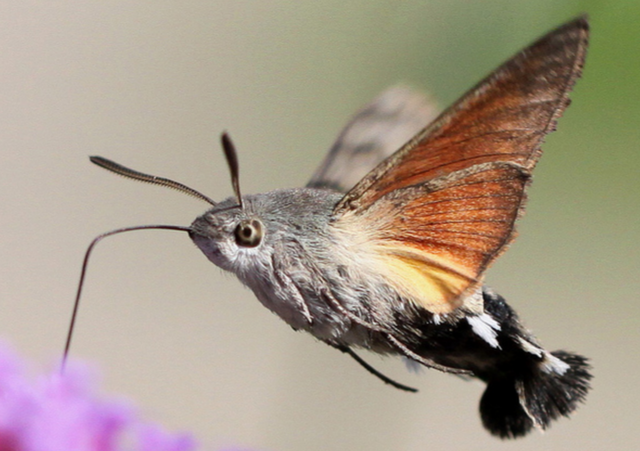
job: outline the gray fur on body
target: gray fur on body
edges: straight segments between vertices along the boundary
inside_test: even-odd
[[[195,220],[192,226],[191,236],[195,243],[214,264],[233,273],[252,290],[263,305],[275,313],[296,330],[304,330],[321,340],[333,345],[365,348],[383,354],[400,352],[387,339],[386,332],[413,346],[421,345],[420,355],[426,358],[437,357],[446,366],[465,369],[484,367],[488,362],[478,362],[473,348],[451,354],[434,344],[432,353],[428,344],[431,337],[438,342],[436,335],[466,318],[471,328],[486,348],[498,348],[497,337],[500,325],[483,311],[480,288],[467,298],[461,308],[447,315],[434,315],[403,298],[378,276],[362,271],[356,261],[357,249],[345,249],[345,242],[336,238],[331,225],[332,210],[343,194],[322,189],[299,188],[279,190],[243,197],[244,209],[228,208],[236,204],[235,198],[228,199]],[[259,218],[265,228],[262,242],[257,247],[240,247],[234,240],[234,229],[241,219]],[[347,310],[365,322],[380,328],[383,333],[354,322],[327,302],[327,291]],[[472,311],[464,306],[474,306]]]
[[[329,224],[333,207],[342,198],[341,194],[321,189],[300,188],[280,190],[244,197],[244,210],[232,209],[216,213],[236,203],[235,199],[228,199],[198,218],[192,225],[192,239],[214,264],[233,273],[254,292],[262,304],[280,317],[296,330],[305,330],[321,340],[337,344],[371,347],[371,334],[333,310],[322,297],[321,292],[327,289],[338,295],[343,306],[355,314],[372,322],[379,322],[383,319],[375,316],[382,313],[367,309],[362,301],[363,296],[379,297],[382,289],[380,282],[364,280],[344,280],[348,270],[335,263],[337,242],[332,235]],[[244,248],[236,245],[233,231],[241,218],[260,218],[265,230],[263,241],[256,248]]]

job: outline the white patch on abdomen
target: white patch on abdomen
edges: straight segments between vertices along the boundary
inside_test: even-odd
[[[492,347],[500,350],[500,347],[497,338],[498,333],[501,329],[499,323],[493,318],[484,312],[483,314],[475,316],[467,316],[466,318],[474,333],[480,337]]]

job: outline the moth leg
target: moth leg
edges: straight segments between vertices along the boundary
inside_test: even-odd
[[[281,273],[276,273],[276,275],[291,294],[294,301],[304,316],[308,324],[311,325],[313,324],[313,318],[311,314],[308,306],[303,296],[298,288],[292,280],[283,272]]]
[[[356,323],[372,331],[384,334],[388,341],[393,346],[406,357],[419,363],[427,367],[447,373],[454,374],[464,374],[468,375],[472,373],[467,370],[457,369],[445,366],[423,357],[413,352],[390,332],[378,326],[363,320],[345,308],[333,295],[329,290],[324,290],[323,293],[328,302],[339,312],[343,314]]]
[[[274,274],[282,286],[288,293],[299,308],[309,325],[313,325],[313,319],[308,306],[303,296],[298,288],[285,271],[281,262],[272,257],[272,262],[274,269]]]
[[[424,358],[413,352],[408,348],[394,336],[390,333],[386,333],[386,336],[390,343],[406,357],[428,367],[447,373],[461,375],[472,375],[471,371],[453,368],[441,365],[429,359]]]
[[[388,333],[385,329],[381,327],[365,321],[346,309],[333,295],[330,291],[325,289],[322,293],[331,306],[354,322],[372,331],[377,332],[384,333]]]
[[[401,384],[386,376],[374,368],[355,353],[352,349],[347,346],[337,345],[326,342],[331,346],[350,356],[365,369],[371,374],[379,379],[385,383],[390,385],[396,388],[404,391],[413,392],[418,392],[418,389]]]

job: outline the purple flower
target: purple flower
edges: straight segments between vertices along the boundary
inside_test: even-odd
[[[195,441],[189,436],[168,433],[158,426],[138,419],[135,409],[125,403],[101,398],[96,394],[95,379],[87,368],[76,364],[68,365],[63,375],[56,371],[49,375],[28,379],[24,366],[15,354],[0,343],[0,451],[190,451],[195,449]]]

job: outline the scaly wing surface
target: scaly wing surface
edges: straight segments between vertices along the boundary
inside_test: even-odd
[[[356,243],[370,270],[377,271],[416,304],[434,313],[448,313],[460,306],[464,296],[478,284],[485,270],[513,239],[515,221],[523,210],[525,191],[533,169],[541,154],[540,147],[545,135],[555,129],[556,122],[569,103],[568,94],[581,72],[587,47],[588,26],[585,18],[579,18],[553,31],[513,57],[477,85],[397,152],[377,166],[346,194],[334,209],[332,223],[337,236]]]
[[[405,86],[395,86],[386,90],[356,114],[343,130],[307,185],[312,188],[324,188],[346,193],[370,171],[406,143],[436,117],[436,109],[433,103],[421,93]]]

